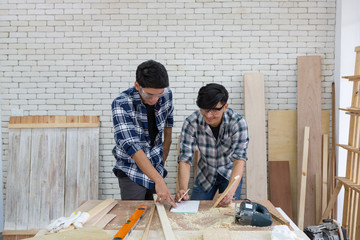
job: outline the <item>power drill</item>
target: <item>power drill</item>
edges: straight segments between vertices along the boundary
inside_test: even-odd
[[[235,212],[234,221],[237,224],[243,225],[260,226],[258,227],[270,226],[272,223],[272,217],[270,213],[267,209],[267,208],[260,204],[252,202],[249,200],[243,200],[245,201],[241,202],[239,209],[236,202],[235,208]]]

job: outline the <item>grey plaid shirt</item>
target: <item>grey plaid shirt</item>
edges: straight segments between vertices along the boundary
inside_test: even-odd
[[[199,149],[200,153],[200,157],[197,170],[197,178],[200,185],[204,191],[209,191],[215,183],[217,174],[220,174],[224,177],[229,180],[232,172],[233,164],[233,160],[247,160],[247,148],[249,140],[247,124],[243,116],[229,108],[228,108],[224,114],[222,123],[220,127],[218,139],[215,138],[209,126],[203,118],[199,110],[187,117],[183,125],[181,134],[180,151],[178,162],[183,161],[193,165],[193,155],[196,145]]]

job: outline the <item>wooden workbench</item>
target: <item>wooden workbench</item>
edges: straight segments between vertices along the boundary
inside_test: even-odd
[[[270,239],[271,232],[275,225],[281,225],[278,221],[274,220],[272,225],[268,227],[263,227],[241,226],[233,223],[234,204],[227,207],[211,209],[214,201],[200,201],[199,212],[196,214],[191,214],[169,213],[170,205],[166,203],[164,205],[172,228],[178,239],[202,239],[202,233],[210,229],[220,229],[224,228],[230,230],[232,238],[230,239],[249,239],[250,236],[253,239],[257,239],[256,236],[260,236],[260,239]],[[147,205],[149,210],[154,205],[153,201],[118,201],[117,205],[108,213],[118,215],[104,228],[112,237],[119,230],[136,209],[139,205]],[[155,211],[150,228],[149,239],[164,239],[158,213]],[[149,212],[148,210],[132,232],[129,239],[140,239],[149,217]],[[256,201],[264,206],[278,217],[285,220],[281,214],[276,209],[269,200],[264,200],[260,201]],[[78,210],[81,211],[100,203],[100,200],[91,200],[84,203]],[[309,239],[300,231],[295,231],[296,235],[302,239]]]
[[[219,208],[211,208],[214,201],[200,201],[199,211],[195,214],[169,213],[170,205],[166,203],[164,205],[171,227],[177,239],[178,240],[202,240],[204,235],[210,235],[210,239],[219,239],[219,237],[213,238],[213,234],[219,234],[219,232],[226,232],[227,238],[221,235],[221,239],[238,240],[243,240],[252,239],[271,240],[271,234],[275,226],[281,224],[273,218],[273,225],[266,227],[261,227],[243,226],[234,224],[234,203],[227,207]],[[144,230],[149,218],[150,208],[154,205],[154,201],[118,201],[113,209],[109,213],[117,216],[105,226],[105,230],[108,235],[110,240],[140,205],[148,205],[148,210],[141,219],[128,237],[127,240],[137,240],[141,239]],[[157,211],[155,212],[151,223],[148,240],[152,239],[161,240],[165,239]],[[78,211],[89,211],[102,201],[100,200],[87,200],[75,210]],[[268,200],[257,201],[263,205],[280,220],[285,220],[284,218]],[[303,232],[298,230],[293,232],[299,239],[308,239]]]

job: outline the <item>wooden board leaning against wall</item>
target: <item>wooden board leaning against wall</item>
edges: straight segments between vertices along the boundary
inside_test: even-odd
[[[268,113],[268,151],[269,161],[288,161],[290,168],[291,194],[291,198],[293,213],[293,218],[297,220],[297,110],[269,110]],[[329,128],[330,110],[321,110],[321,134],[329,134]]]
[[[63,216],[68,216],[82,201],[98,198],[99,146],[99,116],[29,116],[25,117],[11,117],[9,123],[9,140],[8,169],[6,187],[5,216],[5,230],[23,230],[38,229],[47,225],[53,220]]]

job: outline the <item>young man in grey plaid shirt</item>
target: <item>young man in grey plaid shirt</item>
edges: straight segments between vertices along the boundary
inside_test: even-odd
[[[176,201],[185,193],[188,188],[190,173],[190,168],[193,163],[193,154],[196,146],[201,153],[197,169],[197,177],[194,184],[191,196],[191,200],[212,200],[217,190],[222,194],[228,185],[230,180],[239,175],[240,177],[231,189],[217,206],[224,206],[230,204],[233,198],[240,199],[241,185],[245,162],[247,159],[247,148],[249,140],[247,124],[243,116],[228,107],[228,93],[223,85],[211,83],[199,89],[196,105],[201,108],[185,119],[182,129],[180,145],[180,154],[178,159],[179,167],[179,189],[176,195]],[[188,200],[190,197],[186,193],[182,200]]]

